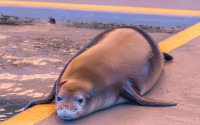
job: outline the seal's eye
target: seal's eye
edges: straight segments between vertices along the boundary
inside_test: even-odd
[[[78,102],[81,104],[83,101],[83,99],[78,99]]]
[[[59,95],[57,98],[57,101],[61,101],[62,99]]]
[[[75,101],[81,104],[83,103],[83,99],[81,98],[75,97],[74,96],[73,101]]]

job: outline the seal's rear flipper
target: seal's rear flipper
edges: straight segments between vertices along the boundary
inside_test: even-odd
[[[166,61],[170,61],[173,60],[173,57],[170,55],[164,52],[163,53],[164,57]]]
[[[46,104],[52,102],[54,100],[56,92],[56,81],[51,92],[47,97],[41,100],[34,101],[28,104],[24,109],[24,111],[36,105],[41,104]]]
[[[122,87],[123,91],[123,96],[131,102],[133,101],[140,105],[147,106],[174,106],[178,104],[171,102],[160,101],[151,99],[149,99],[144,97],[140,94],[139,93],[136,89],[134,89],[130,86],[129,86],[126,84]]]

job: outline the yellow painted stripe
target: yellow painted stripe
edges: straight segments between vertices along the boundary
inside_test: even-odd
[[[95,10],[112,11],[120,11],[135,12],[152,13],[170,14],[187,15],[193,15],[200,16],[200,11],[186,10],[170,9],[166,9],[148,8],[133,7],[119,6],[112,6],[96,5],[78,4],[59,3],[39,2],[35,2],[19,1],[0,1],[0,4],[7,5],[27,6],[47,7],[71,8],[78,9]]]
[[[39,105],[35,106],[32,108],[28,109],[28,110],[21,113],[3,122],[1,125],[32,125],[48,117],[56,112],[56,108],[55,104],[42,104],[44,105]]]
[[[165,40],[160,43],[159,44],[160,49],[164,52],[169,52],[182,45],[199,36],[200,36],[200,23],[198,23],[194,25],[179,33],[171,37],[166,40]]]

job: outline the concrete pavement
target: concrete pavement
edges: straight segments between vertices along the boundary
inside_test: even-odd
[[[156,85],[146,96],[155,99],[173,101],[178,103],[178,105],[173,107],[147,107],[127,104],[115,106],[105,110],[94,113],[82,119],[71,121],[64,121],[57,116],[54,104],[42,105],[36,106],[2,123],[2,125],[19,124],[24,124],[29,125],[33,124],[44,125],[52,124],[57,125],[67,124],[74,125],[89,125],[95,124],[100,125],[104,124],[107,125],[122,124],[126,125],[139,124],[137,125],[146,124],[154,125],[165,124],[169,124],[184,125],[182,124],[198,125],[200,120],[199,115],[200,111],[198,107],[200,103],[199,88],[199,73],[200,69],[198,67],[200,59],[199,52],[200,49],[198,45],[199,41],[198,35],[189,34],[186,32],[196,33],[200,34],[198,30],[200,23],[175,35],[155,33],[156,34],[150,34],[158,41],[162,41],[169,44],[174,40],[174,45],[179,46],[180,37],[184,37],[188,43],[174,50],[173,51],[169,45],[161,48],[167,52],[171,51],[170,54],[174,56],[174,61],[166,63],[164,67],[164,70],[159,80]],[[30,63],[30,58],[24,57],[21,59],[16,55],[19,59],[12,60],[11,62],[16,68],[12,69],[12,75],[16,70],[16,77],[11,81],[14,82],[18,81],[26,87],[18,92],[14,92],[16,87],[14,85],[4,91],[5,92],[7,91],[8,95],[0,98],[5,98],[14,96],[19,93],[25,93],[20,96],[27,100],[32,99],[46,95],[52,86],[50,77],[55,77],[54,81],[59,72],[60,63],[50,62],[54,60],[45,60],[49,56],[57,57],[57,60],[74,54],[67,55],[63,55],[63,57],[58,57],[58,55],[61,55],[67,52],[75,52],[71,51],[61,52],[63,51],[62,44],[67,44],[71,41],[69,39],[60,45],[56,43],[61,43],[58,40],[53,46],[62,50],[54,54],[52,50],[47,55],[46,51],[51,48],[51,41],[44,41],[40,37],[48,38],[47,31],[53,29],[54,33],[58,33],[59,29],[63,34],[81,34],[86,38],[86,34],[80,29],[76,29],[72,33],[73,29],[67,29],[62,26],[56,30],[55,28],[48,25],[43,25],[41,30],[35,29],[41,36],[35,40],[36,39],[31,39],[26,30],[20,33],[26,27],[21,27],[21,30],[17,28],[19,33],[15,33],[15,37],[19,35],[19,37],[26,32],[26,36],[16,43],[20,43],[24,46],[27,46],[30,54],[33,54],[33,53],[30,47],[36,47],[38,52],[34,54],[39,56],[45,56],[42,61],[37,61],[38,57],[33,60]],[[38,68],[46,72],[44,77],[39,77],[43,75],[38,73]],[[44,87],[48,85],[48,91],[37,86],[39,85]],[[34,74],[29,74],[31,68],[33,73],[32,65],[34,65]],[[23,74],[17,75],[21,68],[24,73]],[[51,37],[59,38],[64,35],[58,36],[55,34]],[[49,72],[58,72],[53,74],[45,75]],[[26,26],[28,30],[29,28],[34,29],[33,26]],[[27,89],[29,82],[32,82],[31,86]],[[25,53],[25,52],[17,52],[15,48],[16,54]],[[55,70],[54,64],[57,64],[58,68]],[[29,42],[23,39],[29,37]],[[35,83],[34,91],[25,91],[33,89]],[[47,68],[44,63],[49,63]],[[61,27],[66,31],[64,32],[60,29]],[[43,42],[37,42],[40,38]],[[8,76],[6,82],[10,81]],[[35,60],[38,64],[34,64],[34,60]],[[95,34],[94,29],[91,33]],[[14,30],[12,26],[12,31],[16,31],[16,29]],[[44,46],[46,42],[48,46]],[[162,46],[162,42],[158,44]],[[78,47],[76,43],[74,47]],[[64,62],[60,64],[64,66]],[[183,40],[182,44],[186,42]],[[15,93],[11,95],[8,93]],[[37,44],[34,46],[35,41]],[[22,49],[18,50],[27,51]],[[97,33],[102,31],[96,31]],[[167,37],[171,37],[168,40]],[[26,51],[26,54],[30,55]],[[34,76],[36,72],[37,76]],[[42,96],[37,96],[42,94]],[[3,32],[7,34],[9,33]]]

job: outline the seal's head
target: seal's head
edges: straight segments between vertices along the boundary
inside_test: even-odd
[[[95,106],[91,106],[91,102],[93,97],[95,94],[95,90],[92,88],[88,86],[89,87],[84,86],[87,84],[80,84],[80,82],[76,83],[77,82],[67,82],[61,86],[58,91],[56,96],[56,100],[57,112],[58,116],[62,118],[62,119],[71,120],[79,118],[84,116],[90,113],[91,107],[93,107]]]

